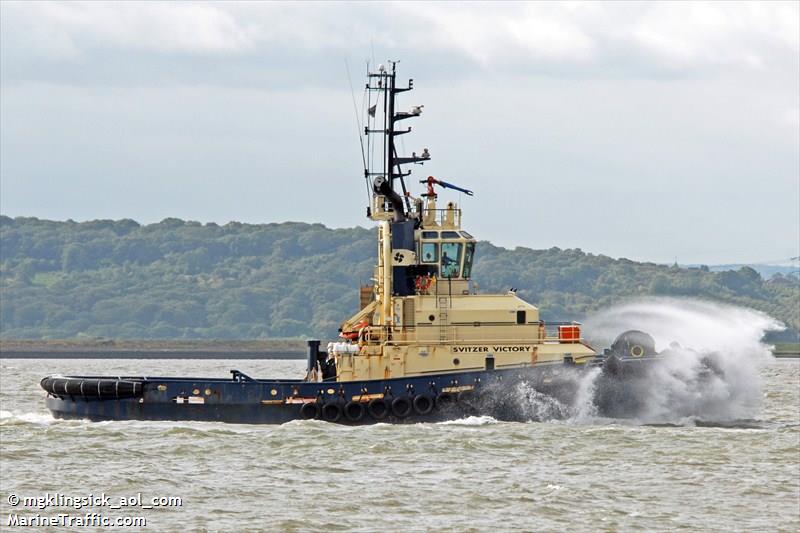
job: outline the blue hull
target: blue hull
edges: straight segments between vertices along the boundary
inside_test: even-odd
[[[525,390],[551,396],[569,406],[575,397],[580,377],[588,370],[584,365],[554,364],[533,367],[487,370],[392,379],[346,382],[309,382],[297,380],[255,380],[233,370],[233,379],[142,377],[113,378],[91,377],[45,378],[41,385],[48,390],[46,405],[55,417],[97,420],[177,420],[259,424],[278,424],[299,419],[318,418],[332,422],[355,424],[382,422],[432,421],[456,418],[469,414],[488,415],[504,420],[530,420],[524,409]],[[121,397],[106,385],[117,382],[141,383],[126,393],[133,397]],[[625,393],[613,379],[607,379],[603,389],[613,390],[617,395]]]

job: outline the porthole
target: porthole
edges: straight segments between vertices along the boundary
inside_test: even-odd
[[[435,320],[435,317],[432,313],[431,315],[429,315],[428,319],[431,323],[432,322]]]
[[[458,358],[454,358],[453,360],[453,364],[455,365],[459,365],[460,363],[460,359]]]

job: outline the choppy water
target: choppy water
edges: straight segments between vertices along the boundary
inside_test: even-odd
[[[294,422],[280,426],[254,426],[211,423],[55,421],[45,409],[38,380],[48,373],[197,375],[222,376],[232,367],[257,376],[296,376],[302,372],[303,361],[0,360],[0,529],[6,529],[10,512],[20,516],[99,513],[109,517],[144,516],[149,531],[295,531],[318,530],[375,531],[513,531],[583,531],[666,530],[800,531],[800,361],[776,359],[760,369],[765,391],[760,415],[756,419],[701,427],[687,420],[651,426],[582,415],[568,420],[510,424],[487,418],[470,418],[446,423],[347,427],[316,421]],[[8,505],[10,493],[23,498],[57,492],[77,497],[105,492],[113,501],[141,493],[145,504],[154,497],[181,497],[179,508],[112,510],[107,507],[35,509]]]

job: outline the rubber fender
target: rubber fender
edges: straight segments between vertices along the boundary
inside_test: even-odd
[[[457,402],[462,403],[468,403],[474,396],[474,395],[473,391],[469,390],[465,390],[457,393]]]
[[[83,380],[73,380],[65,379],[63,385],[65,394],[73,396],[84,396],[81,391],[81,385],[85,383]],[[98,392],[97,397],[104,397],[109,391],[107,386],[103,386],[103,382],[96,382]],[[88,390],[93,392],[95,391],[95,387],[89,386]]]
[[[45,377],[40,381],[40,385],[44,390],[48,392],[52,392],[52,383],[54,379],[55,378],[49,377]]]
[[[415,396],[413,402],[413,407],[416,414],[423,415],[427,415],[433,410],[434,406],[434,398],[429,395],[425,394],[420,394]]]
[[[120,379],[106,379],[71,377],[46,377],[40,381],[40,386],[49,393],[59,397],[70,396],[91,399],[118,399],[135,398],[141,396],[143,392],[143,384],[139,381]]]
[[[322,408],[322,415],[323,419],[329,422],[338,422],[342,415],[342,409],[341,405],[337,402],[330,402],[325,404]]]
[[[436,396],[435,402],[437,407],[445,407],[453,405],[456,401],[456,396],[451,393],[441,393]]]
[[[361,421],[363,417],[365,412],[365,408],[363,404],[359,402],[349,401],[344,407],[344,414],[347,419],[352,422],[357,422]]]
[[[309,420],[319,418],[320,414],[320,406],[316,403],[304,403],[300,409],[300,415],[302,419]]]
[[[637,330],[629,330],[619,335],[611,345],[611,351],[621,357],[635,357],[650,356],[657,355],[655,348],[655,342],[652,336],[644,332]]]
[[[381,398],[377,398],[370,401],[367,406],[367,412],[373,419],[378,420],[383,420],[388,416],[390,409],[388,404],[385,400]]]
[[[403,396],[399,396],[394,399],[391,404],[391,410],[393,415],[399,418],[403,418],[406,417],[412,413],[413,409],[412,401],[407,397]]]

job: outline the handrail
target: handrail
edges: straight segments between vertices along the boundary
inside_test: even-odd
[[[466,322],[450,323],[447,325],[458,326],[473,326],[475,323],[479,325],[475,327],[500,327],[523,326],[534,326],[538,327],[543,325],[546,328],[551,328],[561,326],[580,326],[583,324],[575,321],[551,322],[545,322],[541,321],[537,322],[527,322],[523,324],[518,324],[514,322],[508,322],[474,321],[472,322]],[[424,327],[439,326],[435,323],[431,324],[427,323],[419,323],[418,324],[394,327],[403,327],[407,329],[412,329],[415,327]],[[381,326],[372,326],[375,327],[383,327]]]
[[[567,340],[556,337],[548,337],[541,339],[537,338],[533,339],[519,339],[509,340],[508,338],[498,339],[478,339],[454,341],[426,340],[395,340],[387,341],[386,344],[393,345],[415,345],[419,344],[430,345],[464,345],[487,344],[501,344],[505,345],[516,344],[533,344],[537,345],[548,344],[582,344],[586,338],[571,339]]]
[[[390,331],[396,336],[400,336],[404,333],[414,333],[417,327],[423,328],[435,328],[440,329],[444,328],[450,331],[456,328],[475,328],[471,323],[453,324],[428,323],[411,326],[400,326],[378,325],[364,327],[359,331],[358,344],[382,343],[386,342],[390,344],[417,344],[421,342],[428,344],[453,344],[498,343],[511,344],[523,342],[536,344],[557,343],[567,344],[572,343],[582,343],[585,339],[578,330],[579,335],[574,337],[566,337],[562,336],[559,328],[563,326],[581,326],[576,322],[554,322],[544,325],[544,335],[540,336],[514,339],[504,338],[488,338],[460,340],[438,341],[432,339],[394,340],[389,340]],[[481,324],[479,329],[505,328],[519,326],[537,326],[537,323],[518,324],[510,323],[495,323],[493,324]],[[536,332],[541,331],[541,324]],[[454,338],[455,334],[447,337]]]
[[[454,208],[450,209],[446,208],[441,208],[433,209],[423,208],[422,213],[423,220],[429,217],[429,213],[434,213],[433,218],[436,223],[443,226],[447,223],[446,217],[448,213],[453,213],[453,226],[460,228],[461,224],[461,215],[462,213],[460,208]]]

